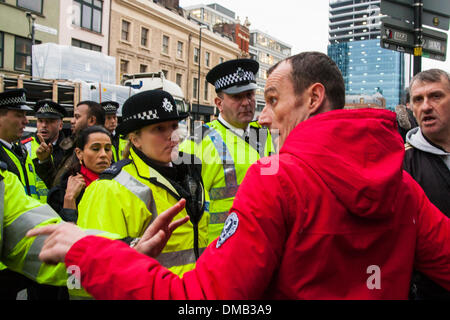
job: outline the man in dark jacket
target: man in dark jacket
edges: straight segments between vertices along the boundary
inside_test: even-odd
[[[411,103],[415,117],[419,123],[419,127],[412,129],[407,133],[406,140],[407,144],[404,162],[405,170],[421,185],[430,201],[445,214],[450,217],[450,100],[450,76],[447,72],[437,69],[431,69],[417,74],[413,79],[410,86]],[[422,274],[416,273],[413,278],[412,287],[412,296],[417,299],[450,299],[450,293],[433,282]]]

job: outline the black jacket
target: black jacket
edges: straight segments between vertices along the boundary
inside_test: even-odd
[[[48,193],[47,202],[61,217],[64,221],[76,223],[77,222],[78,214],[77,210],[69,209],[64,208],[64,199],[66,191],[68,179],[72,172],[67,171],[62,175],[60,183],[51,188]],[[83,189],[76,200],[77,207],[81,200],[84,193]]]
[[[405,154],[404,163],[404,168],[420,185],[431,202],[443,212],[446,216],[450,217],[450,171],[444,162],[439,156],[408,146]],[[421,273],[414,272],[412,282],[412,298],[421,299],[441,299],[450,300],[450,292],[441,287]]]

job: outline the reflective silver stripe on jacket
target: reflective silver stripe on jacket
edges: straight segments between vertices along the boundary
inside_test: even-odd
[[[28,231],[38,225],[50,219],[59,217],[49,205],[43,205],[34,208],[23,213],[19,216],[9,225],[4,227],[4,234],[5,240],[3,245],[6,252],[12,252],[17,245],[25,236]]]
[[[195,254],[193,249],[189,249],[185,250],[178,251],[161,253],[156,259],[160,264],[166,268],[169,268],[177,266],[181,266],[197,262],[196,261]],[[199,248],[200,256],[206,248]]]
[[[37,236],[27,253],[24,262],[22,270],[23,273],[34,279],[37,279],[41,267],[43,263],[39,259],[39,255],[44,244],[44,242],[48,236]],[[97,235],[105,232],[97,230],[90,229],[88,230],[84,230],[85,233],[89,235]]]
[[[222,162],[224,172],[225,182],[225,187],[216,188],[212,188],[209,192],[211,200],[218,200],[233,197],[235,196],[239,186],[237,183],[237,178],[236,171],[233,159],[227,147],[220,134],[217,130],[213,129],[208,132],[208,133],[214,146],[218,153]]]
[[[113,179],[117,182],[126,188],[139,198],[142,202],[143,201],[148,209],[152,214],[152,221],[157,217],[157,211],[151,188],[139,181],[135,177],[123,170]]]
[[[3,230],[4,210],[4,200],[5,184],[3,179],[1,182],[0,180],[0,260],[1,260],[3,244]]]

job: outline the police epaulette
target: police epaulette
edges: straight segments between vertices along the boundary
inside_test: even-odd
[[[2,161],[0,161],[0,169],[3,170],[7,170],[8,168],[7,163]]]
[[[27,138],[21,141],[22,144],[25,144],[33,140],[33,137],[28,137],[30,138]]]
[[[123,167],[131,163],[133,161],[129,159],[124,159],[117,162],[112,165],[107,169],[100,174],[99,179],[103,179],[110,180],[117,176],[121,171]]]

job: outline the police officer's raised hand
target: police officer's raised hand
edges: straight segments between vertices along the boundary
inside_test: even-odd
[[[72,246],[74,244],[79,240],[87,235],[77,226],[71,223],[61,223],[59,224],[50,225],[39,228],[33,229],[27,232],[27,237],[31,237],[43,235],[49,235],[45,242],[39,255],[39,259],[48,264],[56,264],[60,262],[64,262],[66,254]]]
[[[185,206],[186,200],[182,198],[179,202],[159,215],[146,230],[144,234],[138,243],[134,248],[139,252],[154,258],[159,255],[169,239],[172,233],[175,229],[188,221],[189,217],[187,216],[172,222],[173,218],[180,212],[182,211]]]
[[[38,133],[37,136],[39,140],[40,144],[36,151],[36,155],[40,162],[41,161],[44,161],[49,160],[53,150],[53,147],[51,143],[47,144],[44,139],[42,135]]]

